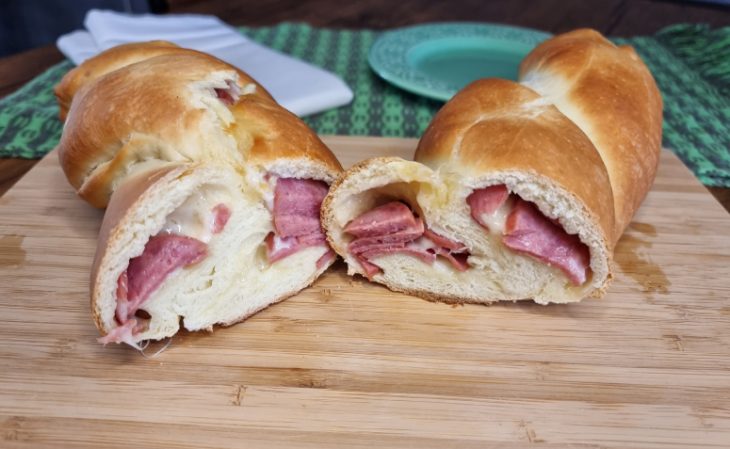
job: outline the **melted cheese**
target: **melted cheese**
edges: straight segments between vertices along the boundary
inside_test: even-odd
[[[267,209],[273,213],[275,192],[275,188],[278,177],[272,173],[268,173],[263,170],[252,169],[247,171],[246,176],[250,184],[254,186],[259,193]]]
[[[480,217],[483,223],[487,225],[491,234],[504,235],[505,233],[506,221],[509,214],[513,207],[514,202],[514,198],[511,194],[502,205],[491,214],[487,213],[482,214]]]
[[[230,198],[220,190],[209,188],[203,188],[186,199],[184,203],[172,212],[167,218],[161,232],[171,234],[188,236],[206,243],[210,242],[215,226],[215,214],[212,209],[219,204],[230,204]]]
[[[252,83],[248,83],[250,84],[246,84],[240,92],[241,96],[253,94],[256,92],[256,85]]]
[[[409,247],[416,249],[425,251],[430,249],[437,250],[439,247],[428,238],[422,236],[417,239],[413,241],[408,243]]]
[[[266,180],[264,185],[261,190],[262,190],[262,194],[265,205],[270,212],[273,213],[274,207],[275,188],[278,178],[274,175],[270,175]]]

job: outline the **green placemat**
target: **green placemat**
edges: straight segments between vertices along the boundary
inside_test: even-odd
[[[673,149],[705,185],[730,187],[730,27],[713,30],[703,25],[676,25],[663,30],[654,36],[613,39],[619,43],[633,44],[651,69],[663,94],[665,104],[664,145]],[[292,55],[338,74],[349,84],[355,93],[353,102],[349,105],[305,118],[306,122],[319,133],[328,134],[415,137],[420,136],[441,103],[407,93],[381,80],[370,69],[367,62],[368,49],[380,33],[368,30],[341,30],[314,28],[304,24],[283,23],[273,27],[245,28],[240,29],[257,42]],[[54,66],[0,102],[0,157],[39,158],[49,151],[57,144],[61,130],[52,88],[73,65],[66,61]]]

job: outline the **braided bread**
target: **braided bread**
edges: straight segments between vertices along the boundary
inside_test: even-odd
[[[348,263],[350,274],[360,273],[391,288],[438,301],[486,303],[498,300],[534,299],[537,303],[563,303],[603,295],[611,278],[614,246],[650,188],[656,172],[661,143],[662,100],[650,72],[631,48],[615,46],[594,30],[578,30],[546,40],[527,56],[520,67],[520,83],[493,78],[476,81],[459,92],[439,111],[420,140],[414,161],[390,158],[375,158],[352,167],[334,184],[323,205],[323,222],[331,245]]]
[[[334,155],[301,120],[277,104],[258,83],[237,69],[213,57],[160,41],[116,47],[89,60],[67,74],[56,89],[65,126],[57,153],[68,180],[86,202],[106,209],[91,275],[92,314],[105,342],[125,342],[137,348],[141,340],[160,339],[176,334],[181,322],[189,330],[211,329],[216,324],[231,325],[311,284],[335,260],[320,226],[319,209],[329,185],[343,170]]]

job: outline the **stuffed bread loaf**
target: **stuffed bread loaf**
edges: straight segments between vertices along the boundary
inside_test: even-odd
[[[63,171],[80,196],[95,207],[106,207],[91,275],[91,309],[103,343],[122,341],[138,348],[140,341],[173,336],[182,324],[188,330],[212,329],[215,324],[231,325],[311,284],[335,259],[327,244],[319,220],[321,202],[342,168],[332,153],[303,122],[277,104],[259,84],[239,70],[210,56],[160,41],[116,47],[87,61],[67,74],[55,91],[66,120],[58,152]]]
[[[603,295],[611,278],[614,246],[650,188],[656,172],[661,143],[662,99],[649,71],[631,47],[617,47],[593,30],[579,30],[551,38],[535,48],[520,65],[520,83],[498,79],[478,80],[460,91],[439,111],[420,140],[413,162],[395,158],[375,158],[352,167],[333,185],[323,205],[322,217],[330,244],[347,262],[350,274],[359,273],[390,288],[434,300],[483,303],[501,300],[533,299],[539,303],[563,303]]]

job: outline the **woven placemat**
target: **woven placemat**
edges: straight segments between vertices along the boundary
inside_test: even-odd
[[[705,25],[676,25],[663,30],[654,36],[614,39],[617,43],[633,45],[651,69],[663,94],[665,104],[664,146],[672,148],[705,185],[730,187],[730,35],[730,27],[712,30]],[[305,118],[306,122],[320,134],[361,135],[401,137],[419,137],[442,103],[407,93],[383,81],[370,70],[367,60],[369,48],[380,33],[372,30],[340,30],[311,27],[305,24],[283,23],[273,27],[241,28],[243,32],[256,41],[334,72],[343,78],[354,91],[354,101],[349,105]],[[39,158],[49,151],[57,144],[61,130],[52,88],[73,65],[65,61],[52,67],[18,90],[0,101],[0,157]]]

